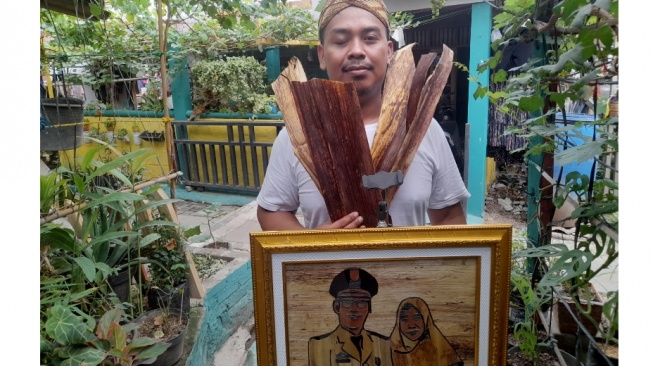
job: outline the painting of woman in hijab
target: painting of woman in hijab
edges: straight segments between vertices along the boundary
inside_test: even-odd
[[[419,297],[410,297],[401,301],[397,310],[395,325],[390,337],[392,352],[393,366],[409,365],[414,366],[426,365],[433,366],[463,366],[463,362],[451,345],[437,327],[434,322],[427,303]]]

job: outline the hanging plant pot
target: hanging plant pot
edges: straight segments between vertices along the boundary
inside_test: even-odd
[[[142,144],[142,140],[140,136],[141,136],[141,132],[133,132],[133,139],[134,145],[139,146]]]
[[[83,107],[84,101],[80,99],[59,97],[57,98],[47,98],[41,100],[41,115],[51,126],[40,131],[40,151],[58,151],[69,150],[81,146],[83,141]]]

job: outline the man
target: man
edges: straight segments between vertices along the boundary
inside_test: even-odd
[[[320,39],[318,54],[321,69],[327,71],[330,81],[353,82],[357,93],[369,143],[373,140],[381,110],[383,85],[387,68],[393,52],[393,44],[389,37],[389,20],[387,11],[382,0],[327,0],[318,23]],[[424,225],[427,214],[431,225],[466,224],[466,219],[460,202],[470,197],[463,183],[441,127],[433,120],[389,209],[394,226],[409,226]],[[258,207],[257,215],[262,230],[299,230],[306,228],[332,229],[361,227],[363,221],[356,211],[332,223],[322,196],[306,171],[295,155],[288,134],[284,128],[275,141],[262,188],[257,199]],[[297,220],[295,213],[301,206],[305,227]],[[342,157],[351,160],[357,157]]]
[[[310,338],[308,347],[309,355],[309,366],[330,366],[361,365],[377,366],[392,365],[392,358],[389,338],[363,328],[368,315],[372,310],[371,298],[378,293],[378,284],[375,278],[364,270],[357,268],[351,268],[343,271],[334,277],[330,286],[329,293],[335,298],[332,305],[334,312],[338,315],[339,325],[333,332]]]

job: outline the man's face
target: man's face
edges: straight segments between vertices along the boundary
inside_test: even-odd
[[[361,290],[353,291],[342,291],[338,296],[334,302],[334,311],[338,314],[340,326],[354,335],[359,335],[363,329],[365,321],[369,313],[371,299],[370,294],[366,291]]]
[[[324,29],[324,44],[318,45],[318,53],[321,69],[326,70],[330,80],[345,82],[354,82],[359,97],[375,93],[381,93],[387,67],[393,51],[393,42],[387,39],[387,30],[381,21],[368,11],[355,7],[348,7],[336,15],[327,25]]]

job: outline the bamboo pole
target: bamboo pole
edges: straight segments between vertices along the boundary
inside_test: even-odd
[[[164,115],[163,119],[165,127],[165,136],[166,150],[171,171],[176,171],[175,148],[173,142],[173,132],[169,112],[168,103],[167,66],[167,32],[169,27],[171,14],[169,5],[167,5],[167,17],[164,29],[163,21],[162,0],[157,0],[158,29],[159,35],[159,49],[161,53],[160,61],[162,89],[163,109]],[[176,198],[176,178],[170,179],[170,188],[171,198]],[[174,206],[176,211],[176,204]]]
[[[58,210],[52,214],[40,219],[40,223],[41,225],[52,221],[56,219],[65,217],[80,210],[81,208],[85,207],[86,203],[82,203],[75,206],[62,209]],[[151,180],[143,182],[137,185],[132,188],[127,188],[119,190],[121,192],[133,191],[137,191],[152,185],[165,181],[174,179],[179,176],[183,174],[182,172],[176,172],[168,175],[164,176]]]

